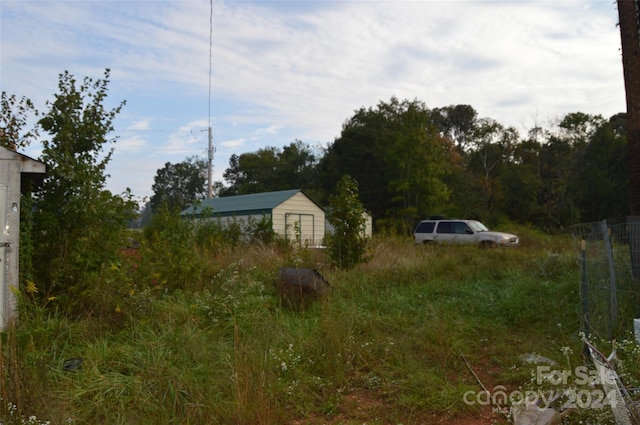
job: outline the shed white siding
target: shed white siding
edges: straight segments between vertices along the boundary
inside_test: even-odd
[[[363,214],[364,222],[364,229],[363,236],[370,239],[372,238],[372,221],[373,223],[372,217],[366,210]],[[327,219],[325,225],[326,232],[330,234],[335,234],[335,229]]]
[[[275,234],[292,242],[296,242],[302,245],[315,246],[322,243],[325,235],[325,215],[324,210],[303,192],[299,189],[241,195],[219,198],[208,199],[181,212],[184,217],[209,220],[217,220],[221,225],[225,226],[232,222],[236,223],[243,229],[246,237],[251,238],[250,232],[254,225],[266,219],[271,220],[272,228]]]
[[[372,221],[373,223],[372,216],[368,212],[364,212],[365,218],[365,227],[364,231],[365,237],[370,238],[368,239],[372,238]]]
[[[312,246],[321,244],[325,234],[325,214],[323,210],[306,196],[302,192],[298,192],[288,199],[273,209],[272,218],[273,229],[276,234],[283,236],[292,241],[297,241],[299,232],[300,243]]]
[[[28,176],[43,175],[46,171],[45,164],[13,151],[0,146],[0,330],[4,330],[10,320],[17,315],[17,301],[15,295],[19,286],[20,218],[21,179]]]

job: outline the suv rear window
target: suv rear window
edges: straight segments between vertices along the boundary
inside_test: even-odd
[[[435,222],[421,222],[417,227],[414,233],[433,233]]]

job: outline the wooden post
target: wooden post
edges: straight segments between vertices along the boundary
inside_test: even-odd
[[[626,94],[627,118],[627,133],[629,177],[630,216],[640,216],[640,0],[617,0],[620,30],[623,68]]]

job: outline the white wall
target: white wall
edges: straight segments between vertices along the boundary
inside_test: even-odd
[[[300,242],[310,246],[314,246],[322,244],[325,232],[325,217],[324,210],[317,205],[300,191],[273,210],[273,230],[279,235],[287,237],[291,241],[297,241],[296,227],[299,227],[300,238]]]
[[[3,188],[0,194],[3,198],[0,207],[3,211],[0,215],[0,230],[1,234],[0,243],[4,246],[0,250],[0,271],[3,275],[0,298],[0,330],[4,330],[7,324],[16,314],[16,298],[14,294],[19,286],[19,259],[20,243],[19,239],[20,229],[20,216],[19,212],[20,206],[21,182],[22,173],[43,174],[47,171],[45,164],[34,160],[0,146],[0,184]]]
[[[364,227],[364,232],[363,234],[365,237],[370,239],[372,236],[372,217],[369,213],[365,211],[363,214],[365,220]],[[326,231],[332,234],[336,231],[335,230],[331,224],[327,221],[325,225],[326,227]]]

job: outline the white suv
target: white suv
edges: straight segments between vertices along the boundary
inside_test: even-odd
[[[519,242],[519,238],[515,235],[506,233],[490,231],[485,225],[478,221],[474,220],[442,219],[437,218],[421,221],[416,228],[414,232],[414,239],[416,244],[436,242],[441,243],[464,244],[476,244],[482,246],[518,246]]]

